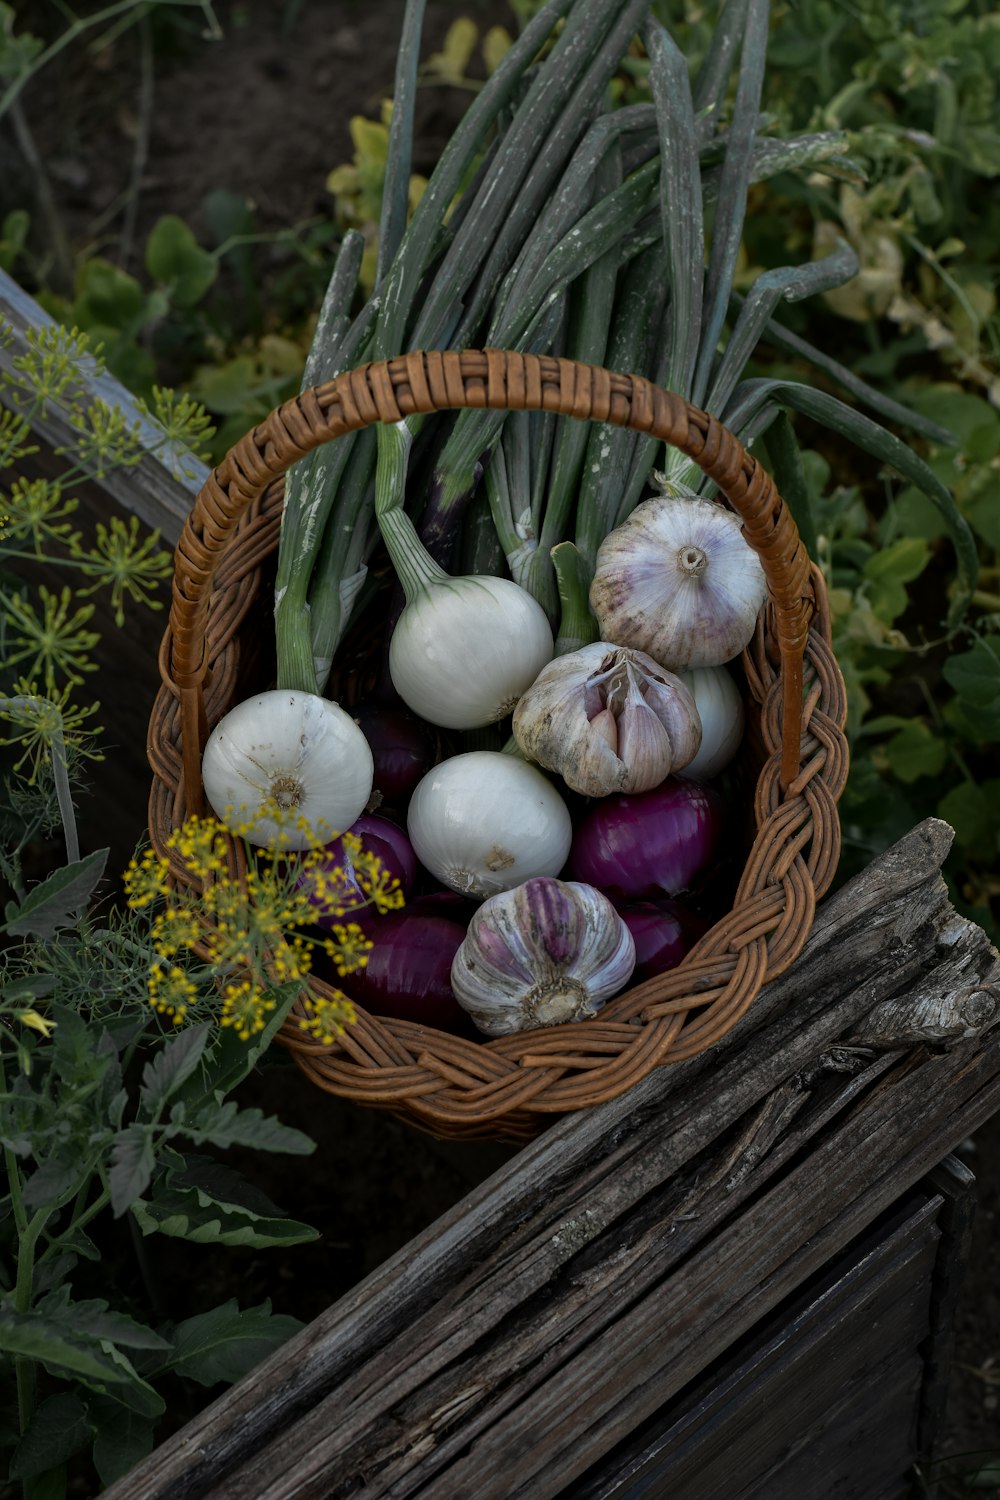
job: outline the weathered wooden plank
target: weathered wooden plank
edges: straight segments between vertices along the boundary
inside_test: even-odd
[[[273,1493],[331,1492],[332,1477],[348,1472],[346,1450],[372,1431],[397,1431],[400,1402],[437,1396],[436,1381],[452,1382],[445,1426],[466,1406],[491,1408],[485,1392],[469,1387],[467,1360],[476,1361],[475,1340],[494,1335],[501,1319],[542,1296],[563,1267],[612,1224],[616,1233],[636,1206],[788,1079],[810,1065],[875,1003],[926,973],[943,948],[960,955],[969,933],[951,913],[934,872],[950,841],[946,826],[931,821],[824,906],[801,964],[766,990],[749,1018],[712,1056],[653,1076],[627,1098],[559,1124],[291,1344],[155,1454],[131,1478],[147,1495],[263,1494],[264,1476],[258,1464],[236,1469],[250,1442],[276,1444],[266,1463],[287,1468],[316,1441],[315,1463]],[[977,952],[948,972],[951,979],[980,983],[986,960]],[[585,1317],[578,1325],[580,1336],[595,1341]],[[228,1471],[232,1477],[221,1491],[212,1487]],[[328,1444],[331,1427],[338,1433],[338,1452]],[[780,1028],[768,1038],[762,1032],[780,1019]],[[322,1396],[337,1387],[328,1409]],[[442,1447],[434,1436],[435,1463]]]
[[[519,1403],[509,1411],[491,1410],[482,1425],[464,1416],[461,1455],[442,1442],[437,1455],[441,1470],[434,1482],[391,1491],[437,1498],[460,1492],[477,1475],[505,1472],[503,1484],[475,1481],[482,1500],[546,1500],[640,1421],[679,1387],[674,1371],[688,1373],[692,1357],[707,1362],[720,1354],[897,1194],[944,1155],[957,1120],[980,1123],[1000,1106],[1000,1050],[995,1046],[985,1054],[933,1058],[920,1071],[920,1093],[881,1085],[838,1138],[821,1146],[803,1166],[773,1187],[700,1253],[585,1346],[566,1351],[559,1369],[546,1368],[544,1384],[518,1388]],[[283,1483],[272,1485],[264,1463],[258,1492],[272,1500],[294,1491]],[[831,1215],[831,1184],[836,1180],[850,1200],[841,1212]],[[340,1493],[307,1483],[293,1487],[297,1496]],[[379,1474],[360,1491],[367,1498],[386,1493]],[[249,1493],[234,1486],[235,1474],[217,1495]],[[320,1472],[310,1459],[298,1473]]]
[[[556,1306],[553,1288],[541,1324],[534,1322],[534,1308],[528,1307],[528,1331],[518,1327],[501,1348],[509,1365],[532,1357],[540,1346],[545,1352],[531,1367],[531,1385],[511,1383],[510,1368],[502,1368],[497,1351],[484,1356],[476,1352],[438,1379],[418,1380],[418,1399],[400,1406],[411,1371],[403,1369],[377,1402],[370,1397],[364,1415],[367,1430],[353,1441],[349,1382],[300,1424],[283,1458],[300,1445],[310,1456],[303,1467],[330,1474],[358,1459],[362,1472],[369,1472],[376,1460],[388,1462],[365,1494],[395,1493],[390,1487],[399,1467],[411,1462],[428,1433],[444,1426],[443,1413],[454,1416],[454,1402],[461,1396],[466,1410],[453,1442],[463,1450],[479,1431],[502,1445],[505,1454],[532,1446],[518,1422],[547,1450],[562,1451],[559,1429],[573,1421],[574,1433],[565,1433],[565,1446],[575,1452],[588,1443],[592,1425],[603,1420],[608,1410],[594,1399],[613,1369],[634,1371],[624,1384],[628,1391],[647,1382],[659,1354],[642,1345],[647,1331],[654,1327],[662,1350],[669,1341],[672,1379],[687,1379],[691,1351],[696,1362],[708,1358],[706,1322],[720,1303],[719,1281],[724,1282],[724,1302],[741,1321],[759,1294],[753,1277],[777,1252],[777,1242],[783,1238],[785,1251],[796,1251],[796,1236],[814,1236],[813,1252],[831,1216],[831,1197],[825,1187],[791,1184],[780,1212],[769,1203],[764,1219],[751,1215],[733,1230],[724,1229],[703,1257],[703,1279],[696,1285],[670,1283],[670,1296],[658,1302],[658,1288],[651,1302],[622,1311],[615,1301],[630,1302],[639,1285],[664,1271],[652,1255],[638,1268],[631,1266],[626,1286],[570,1286],[567,1305]],[[505,1474],[506,1493],[514,1494],[509,1467],[496,1467],[496,1455],[476,1455],[448,1473],[448,1485],[471,1482],[471,1467]],[[405,1452],[396,1456],[378,1417],[391,1409],[406,1436]],[[756,1317],[793,1285],[777,1277],[762,1292],[772,1300],[756,1310]],[[694,1224],[686,1224],[665,1240],[673,1254],[693,1232]],[[538,1381],[554,1376],[550,1401],[542,1416]],[[843,1193],[865,1193],[855,1165],[855,1178],[846,1174]],[[898,1103],[896,1093],[888,1096],[889,1115],[882,1125],[892,1133]],[[890,1176],[880,1208],[898,1193],[898,1183]],[[445,1458],[451,1445],[443,1440],[435,1443],[435,1460]],[[268,1464],[253,1469],[253,1484],[260,1484],[267,1477]],[[633,1423],[641,1396],[627,1404],[627,1420]],[[253,1493],[239,1488],[236,1474],[222,1493]],[[597,1301],[598,1310],[574,1325],[574,1318]],[[823,1252],[830,1254],[844,1238],[823,1241]],[[818,1264],[799,1261],[797,1274],[806,1275]],[[570,1458],[561,1451],[558,1468],[564,1478]],[[616,1381],[612,1379],[604,1394],[613,1405]],[[505,1413],[514,1399],[521,1403],[511,1419]],[[845,1149],[854,1153],[865,1147],[864,1138]],[[844,1221],[835,1222],[834,1236],[844,1236]],[[427,1374],[427,1359],[417,1360],[417,1371]],[[757,1254],[747,1270],[747,1245]],[[817,1219],[801,1218],[804,1203]],[[637,1360],[637,1352],[654,1363],[651,1368]],[[274,1496],[285,1493],[276,1475]],[[770,1222],[776,1216],[781,1218],[780,1234]],[[863,1153],[854,1160],[864,1163],[874,1152]],[[733,1287],[739,1287],[739,1298],[729,1299]],[[733,1338],[731,1324],[720,1337]],[[675,1304],[684,1309],[684,1317],[676,1317]],[[330,1436],[336,1407],[336,1436]],[[846,1226],[853,1234],[859,1222]],[[784,1193],[786,1181],[774,1191]]]
[[[918,1446],[921,1459],[926,1463],[934,1460],[946,1410],[956,1335],[956,1316],[967,1266],[970,1262],[976,1215],[976,1188],[974,1175],[961,1160],[949,1154],[928,1176],[928,1181],[943,1197],[943,1208],[938,1220],[943,1235],[931,1288],[931,1328],[925,1355],[925,1375],[919,1412]]]
[[[809,1432],[809,1450],[830,1449],[850,1390],[860,1391],[869,1406],[878,1409],[882,1393],[872,1374],[880,1359],[911,1351],[926,1332],[930,1285],[927,1256],[933,1262],[941,1235],[936,1222],[945,1200],[921,1186],[921,1192],[887,1220],[882,1219],[861,1237],[816,1284],[776,1310],[718,1366],[711,1366],[689,1391],[655,1413],[647,1425],[572,1489],[573,1500],[627,1500],[638,1493],[652,1500],[664,1485],[692,1500],[701,1493],[751,1493],[763,1467],[792,1469],[792,1476],[784,1479],[796,1496],[824,1493],[801,1482],[801,1438]],[[893,1477],[903,1474],[907,1460],[900,1456]],[[767,1488],[755,1491],[771,1500],[774,1473]],[[905,1440],[912,1422],[904,1418],[900,1431]],[[894,1333],[891,1322],[901,1313],[900,1327]]]
[[[875,1413],[883,1412],[885,1401],[884,1375],[901,1365],[916,1366],[918,1388],[923,1361],[917,1358],[917,1345],[927,1332],[930,1279],[940,1236],[933,1224],[941,1199],[927,1202],[795,1318],[779,1319],[779,1330],[727,1378],[719,1376],[703,1399],[684,1404],[675,1418],[662,1417],[666,1427],[654,1453],[620,1482],[586,1483],[573,1500],[597,1494],[608,1500],[631,1494],[640,1473],[690,1500],[713,1500],[722,1493],[738,1496],[821,1495],[825,1490],[811,1481],[832,1463],[831,1454],[855,1438],[849,1410],[858,1399]],[[892,1451],[895,1475],[902,1475],[917,1454],[910,1435],[912,1420],[904,1420],[896,1431],[884,1422],[879,1445]],[[858,1456],[852,1472],[859,1478],[869,1457]]]
[[[913,1350],[907,1356],[877,1360],[870,1369],[871,1386],[849,1394],[829,1424],[799,1431],[794,1459],[761,1476],[755,1489],[739,1488],[732,1500],[829,1500],[886,1500],[905,1480],[915,1455],[912,1442],[906,1439],[920,1385],[923,1363]]]
[[[175,545],[194,498],[209,474],[207,466],[188,450],[166,444],[162,427],[141,411],[131,393],[109,373],[100,371],[89,355],[82,361],[82,395],[87,404],[98,399],[122,410],[130,424],[137,427],[145,452],[137,465],[93,478],[120,506],[160,532],[168,542]],[[7,273],[0,269],[0,318],[13,336],[9,345],[0,344],[0,371],[16,375],[14,361],[28,349],[28,332],[55,326],[55,321]],[[32,413],[32,427],[54,448],[76,449],[78,435],[71,424],[69,410],[57,400],[52,400],[44,412]],[[12,405],[9,387],[0,383],[0,403]]]

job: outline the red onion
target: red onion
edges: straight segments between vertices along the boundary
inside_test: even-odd
[[[710,863],[721,831],[722,803],[717,793],[706,785],[671,777],[649,792],[632,795],[615,795],[600,799],[589,809],[575,832],[565,878],[591,884],[615,899],[649,900],[687,890]]]
[[[636,984],[676,967],[684,956],[690,945],[680,919],[664,906],[647,903],[624,904],[618,906],[619,914],[631,933],[635,944],[636,962],[629,984]]]
[[[478,909],[481,903],[477,900],[464,897],[459,893],[443,887],[419,894],[406,902],[407,913],[438,917],[443,917],[467,927],[472,917]]]
[[[347,831],[361,840],[363,850],[377,857],[388,875],[399,882],[405,899],[412,888],[417,872],[417,860],[406,833],[388,818],[372,814],[364,814]],[[338,916],[326,916],[318,909],[316,919],[317,925],[329,928],[332,924],[355,920],[367,929],[379,914],[359,883],[349,855],[344,848],[341,837],[326,846],[327,868],[332,872],[341,871],[337,888],[342,891],[340,902],[344,912]],[[323,905],[317,897],[317,908]]]
[[[432,730],[418,718],[402,709],[376,703],[357,705],[351,712],[366,738],[371,749],[374,763],[374,789],[381,793],[386,804],[396,808],[404,807],[417,784],[436,761],[436,745]]]
[[[452,994],[450,977],[453,960],[467,933],[463,925],[443,917],[401,911],[384,915],[368,933],[373,942],[366,967],[345,979],[344,986],[349,995],[374,1014],[408,1020],[443,1029],[469,1032],[469,1019]]]

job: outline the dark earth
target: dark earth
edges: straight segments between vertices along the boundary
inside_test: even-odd
[[[224,40],[204,40],[196,7],[173,12],[189,30],[157,18],[150,143],[134,203],[136,245],[163,212],[180,214],[199,235],[204,194],[221,187],[250,197],[262,232],[329,217],[328,172],[352,157],[348,123],[354,113],[377,117],[381,100],[391,92],[403,0],[286,0],[286,4],[243,2],[216,6]],[[321,1239],[288,1252],[205,1251],[171,1242],[146,1241],[145,1285],[154,1287],[162,1316],[187,1315],[236,1294],[244,1306],[271,1298],[277,1310],[315,1317],[512,1155],[512,1146],[440,1144],[385,1116],[320,1094],[284,1056],[277,1057],[245,1088],[243,1098],[318,1140],[315,1156],[239,1163],[293,1216],[319,1228]],[[72,249],[116,257],[136,142],[141,77],[136,33],[129,30],[94,51],[71,47],[32,82],[23,97],[24,114],[48,171],[57,208]],[[977,1463],[1000,1453],[1000,1115],[959,1149],[980,1184],[977,1228],[957,1321],[955,1362],[943,1449],[947,1462],[926,1478],[942,1481],[938,1494],[963,1494]],[[140,797],[121,798],[122,780],[137,788],[145,776],[140,738],[98,769],[90,820],[96,840],[108,841],[100,813],[111,804],[122,808],[117,840],[127,849],[142,835],[144,812]],[[414,169],[430,170],[470,94],[454,87],[428,86],[420,94]],[[513,23],[506,5],[485,0],[429,0],[424,53],[439,46],[449,22],[464,14],[481,26]],[[33,176],[5,135],[6,171],[0,211],[31,202]],[[148,642],[149,676],[134,684],[137,714],[154,689],[157,623]],[[48,34],[55,9],[40,4],[21,7],[25,28]],[[125,268],[143,274],[135,254]]]

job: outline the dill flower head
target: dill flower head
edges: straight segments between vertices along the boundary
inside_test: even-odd
[[[147,985],[151,1007],[180,1026],[196,1001],[245,1041],[265,1030],[277,1011],[285,1014],[311,974],[314,948],[325,951],[342,977],[364,967],[372,944],[358,922],[328,922],[324,935],[309,930],[320,919],[344,914],[341,902],[348,883],[326,848],[308,849],[297,855],[246,846],[244,874],[239,875],[231,835],[216,818],[192,816],[170,834],[165,846],[172,860],[150,848],[135,857],[123,875],[128,908],[147,915],[151,954]],[[354,836],[345,836],[354,878],[382,911],[402,904],[402,889]],[[356,1019],[352,1003],[337,990],[332,996],[303,997],[307,1013],[299,1025],[328,1046]]]

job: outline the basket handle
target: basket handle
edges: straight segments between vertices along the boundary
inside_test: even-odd
[[[214,573],[243,513],[290,465],[327,441],[378,422],[393,423],[412,415],[466,407],[544,411],[626,427],[671,444],[696,463],[716,484],[742,520],[745,535],[760,557],[771,597],[782,671],[780,784],[786,788],[799,773],[804,649],[817,605],[809,560],[793,519],[770,476],[719,420],[646,379],[563,358],[490,349],[416,352],[360,366],[288,400],[234,445],[200,490],[176,548],[167,668],[180,700],[184,787],[189,811],[203,807],[200,761],[207,733],[203,686],[209,668],[205,635]]]

